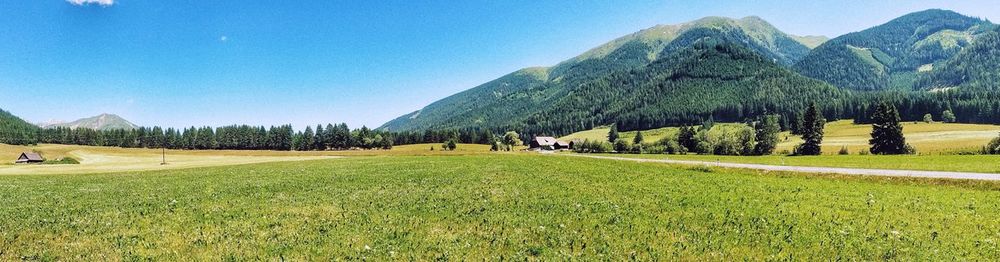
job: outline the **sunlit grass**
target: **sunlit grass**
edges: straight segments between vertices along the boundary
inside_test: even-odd
[[[836,258],[848,260],[995,260],[1000,254],[997,240],[1000,233],[1000,194],[997,184],[935,180],[817,176],[708,168],[694,168],[554,156],[519,154],[479,154],[448,156],[383,156],[100,175],[4,176],[0,183],[0,260],[327,260],[331,259],[408,260],[521,260],[534,257],[544,260],[743,260],[824,260]]]
[[[1000,173],[1000,156],[994,155],[901,155],[889,156],[867,155],[858,155],[790,156],[773,155],[769,156],[728,156],[706,155],[694,155],[632,154],[604,154],[610,156],[633,158],[683,160],[736,163],[775,165],[829,167],[912,170],[945,171],[989,173]]]

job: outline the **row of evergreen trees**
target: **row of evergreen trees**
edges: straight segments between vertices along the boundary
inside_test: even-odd
[[[214,128],[208,127],[193,127],[180,129],[155,127],[142,127],[132,130],[97,130],[82,128],[71,129],[63,127],[47,129],[36,128],[23,132],[15,133],[8,129],[0,130],[3,144],[30,144],[43,143],[122,147],[129,148],[207,149],[256,150],[342,150],[354,148],[367,149],[388,149],[395,145],[421,143],[436,143],[449,140],[472,142],[479,142],[477,133],[463,132],[453,130],[401,133],[374,130],[364,127],[352,130],[345,124],[336,124],[318,125],[314,128],[310,126],[304,130],[296,132],[291,125],[272,126],[268,128],[262,126],[234,125]],[[24,134],[23,136],[8,136],[8,134]]]

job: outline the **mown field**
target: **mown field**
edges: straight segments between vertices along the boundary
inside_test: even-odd
[[[344,158],[172,170],[78,175],[16,175],[0,177],[0,260],[317,260],[340,259],[400,260],[628,260],[905,260],[971,260],[994,261],[1000,258],[1000,185],[986,182],[809,175],[699,168],[534,154],[472,153],[434,156],[358,156]]]
[[[166,150],[167,165],[161,165],[162,153],[160,149],[143,149],[45,144],[34,146],[17,146],[0,144],[0,175],[13,174],[78,174],[108,172],[118,172],[177,169],[258,163],[326,159],[347,156],[402,155],[450,155],[489,152],[489,146],[483,145],[462,144],[454,151],[441,151],[439,144],[425,144],[397,146],[390,150],[307,151],[264,151],[242,150]],[[46,158],[52,160],[69,156],[81,161],[79,165],[12,165],[21,152],[39,152]]]
[[[977,151],[992,139],[1000,136],[1000,126],[993,125],[943,123],[903,122],[903,130],[908,142],[912,145],[922,154],[953,154],[959,152]],[[851,154],[857,154],[869,148],[868,140],[870,139],[871,125],[854,125],[851,120],[842,120],[829,123],[825,126],[825,133],[823,146],[824,154],[828,155],[837,154],[841,148],[846,147]],[[602,127],[579,132],[559,138],[567,141],[575,139],[606,140],[610,129],[606,127]],[[669,136],[676,137],[679,128],[673,127],[662,128],[642,131],[646,141],[654,142]],[[790,152],[794,147],[802,143],[801,137],[784,132],[779,136],[780,142],[776,150]],[[636,132],[621,132],[621,137],[629,142],[634,137]],[[716,124],[717,128],[727,128],[734,124]]]

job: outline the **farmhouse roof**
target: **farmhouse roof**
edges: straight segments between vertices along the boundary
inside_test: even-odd
[[[553,137],[543,137],[539,136],[541,137],[535,137],[534,140],[539,146],[549,146],[553,145],[558,141]]]
[[[19,159],[25,159],[31,161],[43,161],[43,159],[41,155],[37,153],[33,153],[23,152]]]

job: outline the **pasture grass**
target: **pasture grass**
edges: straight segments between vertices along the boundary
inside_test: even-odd
[[[440,156],[378,156],[158,171],[84,175],[25,175],[0,177],[0,260],[474,260],[975,260],[994,261],[1000,257],[1000,185],[991,182],[809,175],[714,168],[696,168],[659,164],[527,154],[472,154]]]
[[[780,155],[760,156],[735,156],[701,155],[690,154],[685,155],[643,154],[600,154],[602,155],[631,158],[680,160],[756,164],[787,166],[833,167],[850,168],[886,169],[909,170],[942,171],[989,173],[1000,173],[1000,155],[833,155],[811,156],[784,156]]]

